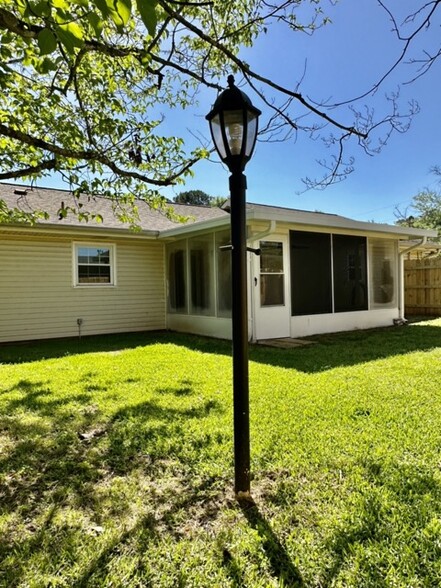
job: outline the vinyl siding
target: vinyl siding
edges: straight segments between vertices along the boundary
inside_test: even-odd
[[[157,242],[138,242],[126,240],[104,242],[115,246],[116,286],[93,286],[73,287],[73,242],[69,240],[48,240],[0,238],[0,342],[78,336],[77,318],[82,318],[81,334],[85,335],[161,329],[165,328],[164,246]]]

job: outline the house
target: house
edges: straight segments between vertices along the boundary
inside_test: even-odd
[[[168,329],[225,338],[231,338],[230,255],[228,251],[230,214],[227,209],[173,204],[175,214],[188,218],[184,223],[138,201],[140,231],[131,231],[128,223],[115,217],[111,201],[105,198],[82,198],[83,209],[102,214],[102,221],[81,222],[75,215],[59,216],[59,207],[77,206],[76,201],[68,191],[0,184],[0,196],[8,205],[26,211],[39,209],[49,211],[49,217],[32,225],[0,224],[0,342],[148,330]],[[357,221],[335,215],[247,203],[247,231],[249,247],[260,249],[261,255],[249,254],[248,284],[249,334],[251,340],[305,336],[320,333],[391,325],[403,317],[403,258],[409,248],[405,241],[417,239],[413,247],[435,235],[435,231]]]

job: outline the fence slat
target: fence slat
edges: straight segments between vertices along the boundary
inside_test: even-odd
[[[416,315],[432,315],[441,316],[441,258],[437,257],[432,259],[422,259],[404,260],[405,304],[405,312],[406,316]]]

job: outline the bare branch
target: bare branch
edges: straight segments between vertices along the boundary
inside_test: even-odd
[[[369,89],[355,97],[351,98],[347,100],[327,105],[332,108],[351,104],[375,93],[385,81],[397,68],[404,60],[412,43],[422,30],[428,26],[433,15],[440,4],[441,0],[434,0],[434,2],[428,3],[411,16],[414,17],[432,4],[431,9],[420,24],[408,36],[402,36],[395,18],[392,13],[382,0],[377,0],[378,4],[386,11],[393,25],[393,30],[399,40],[405,43],[398,57],[394,62],[378,80]],[[407,21],[411,17],[407,17]]]
[[[186,28],[194,33],[200,38],[223,53],[228,59],[238,67],[244,76],[248,79],[252,78],[263,83],[267,86],[285,95],[293,98],[299,102],[307,109],[313,113],[341,130],[348,132],[349,134],[358,136],[365,139],[367,134],[359,132],[355,127],[344,125],[324,112],[319,110],[316,106],[309,102],[298,92],[293,91],[276,83],[269,79],[253,71],[240,59],[221,43],[203,32],[202,30],[176,12],[172,10],[164,0],[158,0],[158,4],[171,16],[183,24]]]

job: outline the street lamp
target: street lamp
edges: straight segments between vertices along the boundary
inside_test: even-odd
[[[206,117],[209,122],[214,145],[221,159],[228,167],[231,173],[229,180],[230,194],[230,201],[232,265],[232,320],[234,432],[235,490],[237,497],[247,497],[250,493],[250,443],[249,418],[248,338],[247,281],[246,211],[245,206],[246,178],[243,172],[252,155],[256,141],[258,128],[258,117],[262,112],[254,107],[248,97],[234,85],[234,77],[230,75],[228,79],[228,88],[219,95],[211,111]]]

